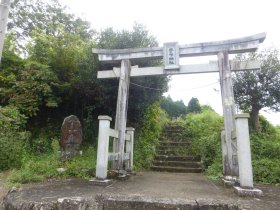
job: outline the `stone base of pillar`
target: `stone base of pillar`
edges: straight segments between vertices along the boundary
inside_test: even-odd
[[[130,174],[121,174],[117,176],[116,179],[121,181],[125,181],[127,180],[132,176]]]
[[[132,176],[135,176],[136,174],[136,172],[132,171],[128,171],[127,173]]]
[[[226,176],[222,178],[222,180],[225,186],[230,186],[228,187],[235,186],[237,183],[238,185],[238,179],[236,177],[230,176]]]
[[[107,186],[112,184],[112,180],[108,179],[103,179],[105,180],[99,179],[91,179],[90,181],[89,179],[90,184],[97,186]]]
[[[234,186],[234,191],[238,196],[243,197],[248,197],[246,196],[253,197],[259,197],[263,196],[263,194],[262,190],[254,188],[251,189],[239,187],[238,186]]]

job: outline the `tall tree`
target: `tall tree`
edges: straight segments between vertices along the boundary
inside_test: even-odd
[[[275,111],[279,111],[280,101],[280,63],[278,57],[278,50],[272,49],[273,50],[268,50],[258,53],[251,54],[248,56],[240,56],[236,59],[248,61],[251,60],[256,60],[260,61],[261,65],[261,70],[250,71],[236,72],[233,77],[233,83],[234,93],[235,99],[241,110],[245,111],[250,112],[252,118],[253,126],[256,130],[260,130],[259,115],[259,111],[265,107]]]
[[[9,31],[14,33],[17,37],[18,41],[18,45],[24,49],[24,45],[32,36],[33,31],[38,29],[47,35],[50,35],[54,37],[58,36],[65,31],[72,34],[79,35],[83,40],[87,39],[91,39],[94,33],[90,27],[90,23],[79,18],[74,15],[67,12],[65,7],[60,4],[58,0],[43,1],[41,0],[14,0],[11,5],[10,17],[11,21],[9,22],[8,27]]]
[[[201,111],[201,105],[200,107],[199,100],[196,98],[192,97],[189,102],[187,108],[187,114],[190,113],[200,113]]]
[[[93,33],[88,22],[68,13],[64,7],[56,0],[47,1],[35,0],[15,0],[12,5],[11,16],[11,20],[9,24],[10,33],[8,42],[9,46],[5,48],[2,69],[4,70],[0,74],[0,79],[6,80],[4,84],[5,88],[0,94],[5,96],[0,100],[2,104],[13,101],[13,103],[23,107],[17,99],[21,98],[28,100],[25,96],[24,89],[18,84],[30,84],[30,88],[35,80],[45,82],[49,86],[49,92],[51,92],[55,103],[41,103],[41,99],[35,97],[34,102],[29,104],[30,106],[34,105],[31,112],[26,115],[33,116],[37,114],[37,118],[44,119],[52,115],[56,117],[60,116],[63,117],[69,113],[83,116],[83,111],[87,106],[95,103],[100,96],[99,86],[96,77],[96,61],[90,49],[94,46]],[[51,78],[47,78],[46,75],[54,77],[56,82],[46,82]],[[28,59],[22,59],[17,55],[22,55],[23,51]],[[55,109],[48,109],[54,105],[59,106]],[[37,106],[37,104],[44,104],[48,106]],[[17,60],[21,61],[21,65],[18,64]],[[27,67],[32,62],[31,68]],[[12,65],[11,61],[17,62]],[[44,96],[44,93],[37,96]],[[39,79],[40,75],[44,78]],[[24,77],[21,72],[25,73]],[[14,85],[17,85],[17,90]],[[41,89],[45,91],[48,89]]]
[[[173,101],[170,96],[166,97],[162,97],[164,98],[161,100],[161,106],[167,113],[171,118],[176,118],[180,116],[185,116],[186,114],[187,108],[182,100],[178,101]]]

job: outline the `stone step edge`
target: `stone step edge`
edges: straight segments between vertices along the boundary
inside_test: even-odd
[[[157,146],[160,147],[164,147],[162,148],[169,147],[182,147],[189,146],[190,143],[186,142],[170,142],[164,143],[166,142],[159,142],[161,143]]]
[[[161,159],[168,160],[168,158],[171,162],[170,158],[171,159],[178,161],[178,160],[181,161],[201,161],[201,158],[200,157],[192,156],[178,156],[162,155],[158,155],[156,156],[155,156],[154,160],[158,160]]]
[[[184,167],[170,167],[156,166],[152,166],[149,168],[153,171],[161,171],[166,172],[183,173],[202,173],[203,171],[203,169],[202,168],[198,168]]]
[[[152,168],[153,166],[160,167],[168,167],[166,168],[172,167],[176,167],[190,169],[188,168],[195,169],[203,169],[202,165],[201,165],[197,164],[199,165],[193,164],[195,165],[191,164],[184,164],[186,165],[182,164],[183,165],[179,164],[171,165],[166,164],[168,165],[153,162]]]
[[[171,163],[175,164],[179,163],[178,164],[182,163],[187,164],[202,164],[202,162],[200,161],[174,161],[164,160],[166,161],[158,160],[154,160],[153,163],[159,162],[162,163],[168,163],[173,164]]]
[[[98,206],[103,209],[105,206],[109,209],[120,209],[125,210],[138,209],[136,210],[143,209],[191,209],[195,210],[202,209],[222,209],[221,206],[224,209],[240,209],[241,207],[235,202],[218,201],[213,199],[190,199],[170,198],[166,198],[150,197],[143,195],[114,195],[98,194],[95,199],[98,203]]]

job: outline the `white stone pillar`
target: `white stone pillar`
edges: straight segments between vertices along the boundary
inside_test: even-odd
[[[235,116],[236,126],[237,146],[239,165],[239,175],[240,183],[241,187],[246,188],[253,188],[253,174],[252,170],[251,153],[250,144],[249,131],[248,122],[249,114],[245,113],[246,114],[236,114]]]
[[[133,153],[134,137],[134,133],[135,129],[131,127],[127,127],[126,129],[126,133],[130,135],[130,140],[128,141],[126,141],[126,153],[130,153],[130,158],[127,162],[126,170],[130,172],[134,171],[133,170]]]
[[[98,143],[97,157],[96,172],[96,178],[98,179],[102,179],[102,180],[107,178],[108,157],[109,149],[109,135],[110,121],[112,121],[112,118],[108,116],[100,116],[98,117],[99,123]]]

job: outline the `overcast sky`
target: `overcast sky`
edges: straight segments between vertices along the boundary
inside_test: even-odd
[[[279,5],[279,1],[274,0],[180,0],[108,0],[60,0],[63,4],[68,5],[71,11],[91,22],[93,29],[99,30],[103,28],[110,27],[117,29],[132,29],[133,23],[136,22],[144,24],[151,33],[156,36],[161,45],[165,42],[177,41],[181,44],[223,40],[247,36],[263,32],[267,32],[267,38],[260,48],[262,49],[273,46],[280,48],[280,31],[279,24],[280,18]],[[191,97],[197,97],[201,104],[210,104],[218,113],[222,114],[222,107],[219,84],[218,83],[218,74],[212,73],[210,74],[184,75],[174,76],[169,84],[169,92],[165,95],[170,95],[173,100],[182,100],[187,104]],[[194,63],[206,63],[210,60],[216,60],[216,56],[211,57],[189,58],[180,61],[181,64]],[[280,124],[280,113],[266,112],[261,112],[274,124]]]

